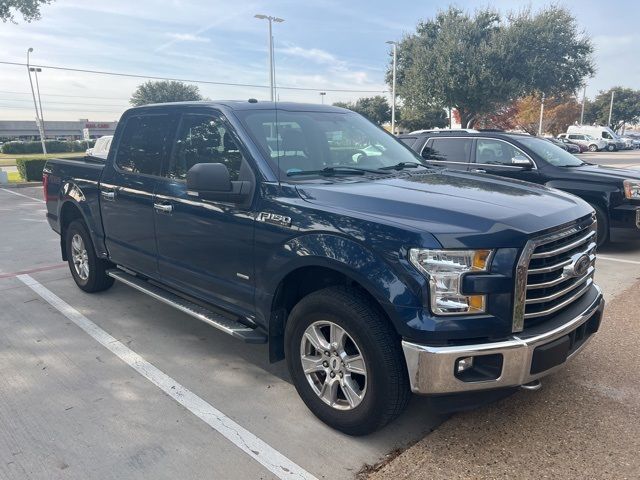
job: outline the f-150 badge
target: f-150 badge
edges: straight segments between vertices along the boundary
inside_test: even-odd
[[[257,221],[268,223],[281,226],[288,227],[291,225],[291,217],[273,213],[264,212],[260,212],[257,217]]]

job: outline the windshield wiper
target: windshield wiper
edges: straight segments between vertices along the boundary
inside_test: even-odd
[[[430,168],[430,167],[421,163],[415,162],[400,162],[394,165],[382,167],[377,170],[397,170],[399,171],[406,168],[419,168],[417,167]]]
[[[334,166],[332,167],[328,167],[318,170],[296,170],[288,172],[286,176],[315,175],[328,176],[357,174],[362,175],[366,173],[387,174],[387,172],[382,172],[378,169],[371,169],[343,166]]]

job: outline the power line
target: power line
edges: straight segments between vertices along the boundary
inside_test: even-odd
[[[269,85],[224,82],[176,78],[172,77],[165,77],[146,75],[96,70],[82,69],[49,65],[42,65],[30,64],[30,66],[56,70],[105,75],[135,78],[184,82],[215,85],[258,88],[269,88]],[[278,89],[304,91],[350,92],[353,93],[386,93],[388,90],[368,90],[346,89],[314,88],[286,86],[278,86]],[[19,66],[26,66],[26,63],[16,62],[0,61],[0,64]]]
[[[112,100],[123,100],[127,101],[128,99],[120,97],[110,97],[90,96],[78,95],[56,94],[50,94],[52,93],[47,94],[43,93],[42,96],[51,96],[62,97],[81,98],[99,99]],[[31,95],[31,92],[26,92],[6,91],[0,90],[0,93],[11,94],[27,95]]]
[[[94,112],[117,113],[122,113],[127,107],[122,108],[118,109],[107,110],[92,108],[83,109],[79,108],[68,108],[52,107],[47,110],[58,111],[79,112],[80,110],[84,110],[87,112]],[[0,107],[13,110],[32,110],[32,108],[24,106],[10,105],[1,105],[0,103]]]
[[[131,106],[125,105],[103,104],[88,103],[78,102],[66,102],[45,100],[45,105],[52,104],[78,105],[83,106],[91,106],[110,107],[110,106],[127,108]],[[14,99],[0,99],[0,101],[4,102],[8,101],[15,102],[30,102],[30,100]]]

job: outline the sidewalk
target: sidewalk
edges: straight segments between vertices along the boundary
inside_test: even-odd
[[[640,471],[640,324],[637,313],[640,308],[639,284],[619,295],[607,306],[601,330],[581,354],[571,361],[567,368],[544,380],[542,389],[536,392],[522,392],[485,408],[455,415],[432,433],[377,471],[360,474],[358,478],[370,480],[437,479],[584,479],[637,479]]]

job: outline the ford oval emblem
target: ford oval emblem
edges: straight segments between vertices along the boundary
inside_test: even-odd
[[[563,269],[564,274],[568,277],[581,277],[587,274],[591,263],[589,255],[585,253],[576,255],[572,258],[572,262]]]

